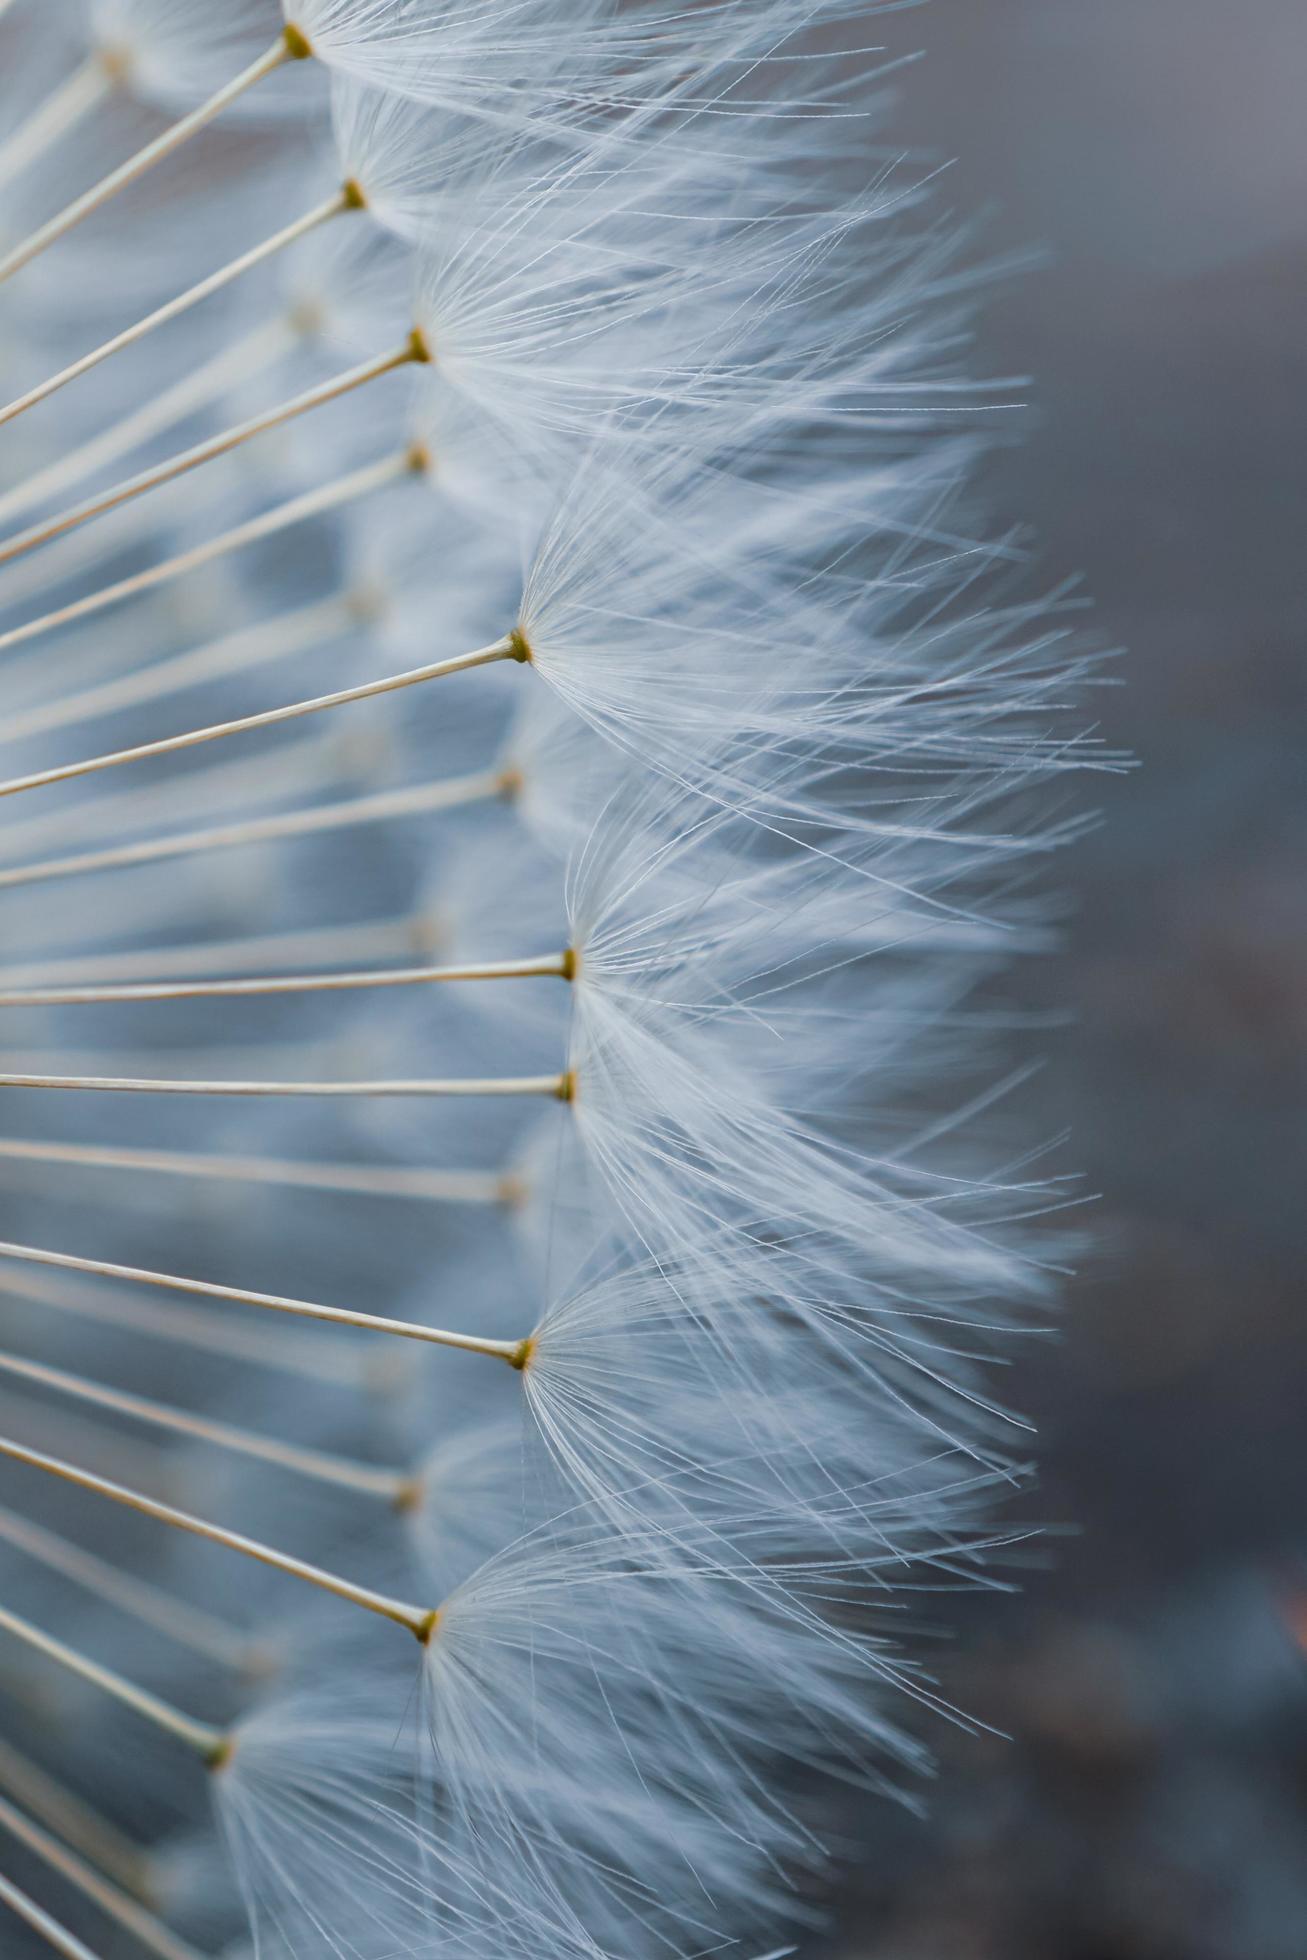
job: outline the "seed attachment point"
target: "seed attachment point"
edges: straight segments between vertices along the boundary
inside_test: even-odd
[[[212,1774],[221,1773],[231,1762],[235,1754],[236,1746],[234,1737],[229,1734],[222,1734],[204,1754],[205,1765]]]
[[[286,57],[295,60],[313,59],[314,53],[312,42],[303,30],[293,24],[287,24],[283,31],[283,41]]]

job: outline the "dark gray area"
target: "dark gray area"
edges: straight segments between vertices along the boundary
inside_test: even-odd
[[[908,80],[898,121],[904,139],[956,154],[949,198],[960,212],[995,206],[990,243],[1045,247],[1050,263],[990,299],[980,349],[989,371],[1036,376],[1026,442],[1000,454],[991,472],[995,508],[1039,527],[1041,568],[1083,573],[1103,639],[1129,649],[1094,707],[1109,740],[1138,756],[1136,773],[1095,787],[1104,823],[1061,867],[1078,906],[1061,957],[1036,977],[1041,1000],[1071,1007],[1075,1023],[1049,1041],[1038,1101],[1048,1131],[1074,1130],[1057,1166],[1084,1171],[1098,1247],[1068,1295],[1066,1333],[1020,1369],[1016,1395],[1043,1432],[1040,1515],[1077,1524],[1013,1599],[977,1601],[940,1670],[955,1699],[1012,1740],[942,1736],[943,1774],[921,1823],[868,1802],[853,1818],[839,1960],[1300,1960],[1307,1952],[1307,649],[1303,575],[1307,560],[1307,10],[1299,0],[938,0],[880,23],[893,47],[929,50]]]

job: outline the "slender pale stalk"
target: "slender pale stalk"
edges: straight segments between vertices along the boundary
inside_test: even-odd
[[[129,1266],[0,1241],[0,1257],[51,1268],[111,1278],[203,1298],[224,1300],[311,1320],[383,1334],[500,1359],[520,1368],[528,1342],[496,1340],[434,1329],[419,1323],[384,1318],[352,1309],[343,1309],[288,1297],[271,1295]]]
[[[241,1631],[123,1571],[121,1567],[6,1509],[0,1508],[0,1538],[37,1562],[185,1648],[238,1673],[248,1671],[256,1649]]]
[[[0,1454],[161,1523],[237,1553],[408,1629],[424,1645],[432,1635],[438,1615],[434,1609],[403,1602],[282,1552],[266,1544],[161,1503],[60,1460],[0,1437]],[[30,1638],[53,1658],[66,1657],[64,1663],[128,1701],[133,1695],[142,1714],[154,1703],[156,1720],[201,1750],[211,1762],[224,1759],[230,1746],[221,1732],[189,1720],[142,1691],[99,1668],[0,1609],[0,1626]]]
[[[205,1956],[174,1933],[130,1895],[99,1874],[85,1860],[4,1799],[0,1797],[0,1828],[136,1939],[142,1947],[162,1960],[206,1960]]]
[[[113,1424],[82,1409],[39,1408],[27,1392],[0,1387],[0,1430],[38,1447],[91,1464],[100,1473],[144,1489],[166,1500],[180,1499],[188,1484],[176,1474],[181,1464],[176,1451],[152,1438],[129,1438],[120,1424]]]
[[[229,1746],[221,1729],[196,1721],[161,1698],[84,1655],[28,1621],[0,1606],[0,1628],[48,1659],[96,1687],[195,1751],[211,1764],[225,1754]],[[108,1494],[119,1487],[0,1437],[0,1455],[62,1477],[67,1482]],[[133,1507],[151,1516],[155,1511],[168,1512],[169,1507],[156,1505],[153,1500],[138,1496]]]
[[[100,1960],[89,1948],[8,1879],[0,1877],[0,1903],[4,1904],[48,1945],[67,1960]]]
[[[104,100],[117,81],[117,66],[103,50],[91,54],[27,119],[0,148],[0,188],[6,188],[91,113]]]
[[[565,953],[537,958],[455,966],[388,969],[320,975],[272,976],[258,979],[198,980],[175,983],[155,982],[103,987],[69,987],[0,992],[0,1008],[160,1002],[196,999],[254,998],[268,996],[366,990],[408,986],[550,977],[571,979],[575,967],[572,955]]]
[[[41,1165],[56,1164],[148,1175],[168,1175],[207,1181],[264,1184],[336,1194],[485,1206],[508,1205],[520,1200],[520,1182],[514,1175],[467,1171],[441,1172],[415,1168],[325,1163],[247,1156],[211,1155],[180,1151],[157,1151],[108,1146],[86,1146],[0,1138],[0,1160]]]
[[[346,635],[369,615],[370,607],[364,598],[344,592],[259,622],[216,640],[88,688],[67,693],[7,718],[0,730],[0,741],[8,743],[94,720],[204,684],[322,647]]]
[[[572,1084],[567,1075],[496,1078],[415,1078],[378,1080],[298,1082],[284,1081],[195,1080],[12,1073],[0,1073],[0,1087],[115,1093],[248,1097],[470,1098],[543,1097],[564,1101],[571,1100]]]
[[[318,1076],[337,1066],[343,1056],[353,1056],[354,1045],[347,1030],[336,1034],[314,1040],[289,1038],[281,1042],[251,1042],[241,1047],[222,1037],[192,1048],[167,1050],[167,1060],[178,1078],[207,1075],[216,1061],[221,1060],[243,1079],[264,1070],[293,1073],[296,1065]],[[0,1049],[0,1068],[23,1074],[60,1075],[72,1065],[81,1072],[101,1076],[133,1075],[146,1060],[158,1061],[158,1046],[148,1042],[120,1048],[66,1046],[44,1049],[25,1047]]]
[[[0,1787],[58,1834],[60,1838],[105,1873],[124,1891],[146,1905],[153,1902],[149,1855],[71,1791],[4,1741],[0,1739]]]
[[[116,355],[144,339],[151,333],[178,318],[264,262],[315,231],[335,217],[363,207],[362,193],[352,184],[345,185],[330,198],[195,285],[0,409],[0,428]]]
[[[161,1340],[220,1358],[285,1373],[300,1381],[308,1379],[353,1392],[366,1385],[368,1373],[362,1353],[345,1337],[306,1339],[261,1325],[241,1325],[223,1310],[166,1303],[70,1284],[39,1271],[19,1271],[0,1280],[0,1289],[6,1296],[146,1338],[153,1342]]]
[[[265,541],[301,523],[354,502],[408,476],[425,474],[430,462],[424,449],[412,446],[284,503],[210,540],[49,613],[0,634],[0,653],[144,594],[252,544]]]
[[[376,698],[487,665],[523,659],[517,635],[511,635],[486,647],[372,682],[218,724],[212,724],[131,748],[105,753],[0,783],[0,797],[13,795],[173,753]]]
[[[11,986],[43,984],[83,984],[157,976],[177,977],[217,968],[225,972],[255,971],[292,961],[329,967],[366,958],[400,958],[429,948],[436,936],[433,921],[422,913],[355,925],[309,928],[302,931],[105,954],[86,953],[0,968],[0,984]]]
[[[0,1350],[0,1373],[118,1414],[134,1421],[263,1462],[283,1470],[360,1495],[397,1504],[412,1484],[409,1475],[263,1437],[227,1423],[101,1385],[63,1370]]]
[[[0,890],[44,883],[63,878],[196,855],[208,851],[308,836],[421,814],[433,814],[503,797],[512,791],[516,779],[501,772],[485,772],[472,777],[456,778],[231,824],[226,824],[1,870]]]
[[[426,363],[430,358],[420,334],[414,333],[400,346],[352,368],[251,419],[226,430],[101,493],[0,543],[0,566],[10,562],[241,447],[248,442],[354,392],[385,375],[409,365]]]
[[[0,496],[0,523],[7,522],[107,467],[267,369],[299,343],[303,333],[291,315],[265,323],[186,374],[172,386],[124,416],[97,435],[67,451]]]
[[[310,52],[301,35],[288,28],[265,54],[207,100],[144,147],[55,215],[0,260],[0,279],[2,283],[186,143],[247,92],[286,63]]]
[[[20,848],[24,852],[91,832],[97,837],[130,833],[143,827],[156,831],[183,817],[189,822],[208,804],[219,806],[212,813],[215,818],[225,804],[281,804],[320,790],[321,784],[348,772],[349,762],[328,728],[316,739],[294,730],[293,739],[253,756],[224,758],[152,784],[143,782],[96,798],[77,799],[57,809],[44,810],[24,822],[0,827],[0,843],[7,857]],[[123,933],[125,921],[115,912],[114,933]],[[68,920],[55,915],[66,939]],[[145,907],[148,895],[141,891],[137,901]],[[156,901],[152,919],[164,908]]]

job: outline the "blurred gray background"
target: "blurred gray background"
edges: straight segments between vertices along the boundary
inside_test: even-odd
[[[941,1735],[942,1774],[922,1823],[867,1800],[839,1818],[848,1869],[834,1950],[839,1960],[1304,1960],[1307,1950],[1307,607],[1307,4],[1302,0],[935,0],[876,22],[875,38],[928,55],[905,79],[897,129],[904,141],[956,155],[948,199],[962,213],[992,208],[987,245],[1044,247],[1050,263],[991,295],[980,349],[989,372],[1034,374],[1026,440],[995,459],[991,501],[1001,517],[1034,522],[1047,576],[1082,572],[1100,636],[1129,650],[1095,704],[1107,739],[1139,757],[1137,773],[1094,785],[1104,824],[1062,867],[1078,905],[1063,955],[1035,977],[1041,1002],[1070,1006],[1075,1021],[1040,1043],[1050,1058],[1037,1090],[1047,1133],[1073,1128],[1056,1167],[1084,1171],[1098,1247],[1069,1294],[1064,1338],[1031,1351],[1015,1393],[1043,1432],[1042,1517],[1076,1522],[1016,1597],[963,1606],[961,1636],[937,1661],[955,1699],[1011,1740]]]

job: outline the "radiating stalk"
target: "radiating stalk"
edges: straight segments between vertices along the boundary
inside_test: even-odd
[[[163,1960],[207,1960],[205,1956],[174,1933],[130,1895],[105,1878],[76,1853],[4,1799],[0,1797],[0,1828],[138,1941],[140,1945]]]
[[[117,354],[142,340],[152,332],[178,318],[270,258],[302,239],[335,217],[362,208],[363,198],[357,187],[349,183],[330,198],[162,306],[0,409],[0,428]]]
[[[104,469],[277,363],[303,338],[292,315],[267,322],[221,350],[210,359],[94,436],[68,450],[0,496],[0,523],[4,523]]]
[[[485,1206],[510,1205],[520,1199],[519,1181],[510,1174],[469,1171],[439,1171],[388,1165],[342,1164],[250,1156],[219,1155],[0,1138],[0,1161],[64,1165],[137,1174],[175,1176],[199,1180],[270,1185],[336,1194]]]
[[[264,1324],[242,1324],[226,1311],[142,1298],[62,1282],[44,1272],[20,1270],[0,1278],[0,1292],[13,1298],[155,1341],[160,1340],[232,1362],[275,1370],[299,1381],[311,1380],[354,1393],[368,1384],[367,1356],[347,1337],[311,1338],[285,1334]]]
[[[134,1421],[269,1464],[277,1468],[360,1495],[396,1504],[411,1485],[408,1474],[386,1470],[248,1432],[236,1426],[99,1384],[57,1368],[0,1350],[0,1374],[26,1381],[55,1393],[105,1409]]]
[[[227,1747],[222,1730],[197,1721],[157,1696],[83,1654],[0,1605],[0,1628],[48,1659],[78,1676],[196,1751],[208,1762],[214,1761]],[[66,1481],[107,1494],[117,1491],[119,1487],[0,1437],[0,1455],[62,1477]],[[148,1515],[169,1509],[143,1497],[137,1497],[133,1506]]]
[[[572,1086],[567,1075],[515,1077],[369,1079],[352,1081],[275,1081],[197,1080],[12,1073],[0,1073],[0,1087],[112,1093],[247,1097],[468,1098],[543,1097],[564,1101],[571,1100]]]
[[[266,1544],[151,1499],[65,1462],[0,1437],[0,1454],[156,1521],[237,1553],[408,1629],[425,1645],[435,1628],[436,1611],[401,1601],[282,1552]],[[0,1608],[0,1628],[8,1628],[62,1662],[148,1714],[153,1703],[153,1719],[199,1749],[211,1762],[225,1755],[228,1746],[221,1732],[194,1722],[56,1642]]]
[[[255,623],[207,644],[156,661],[88,688],[69,692],[7,717],[0,727],[0,741],[10,743],[100,718],[204,684],[322,647],[356,629],[369,612],[366,602],[345,592]]]
[[[58,1834],[60,1838],[115,1881],[118,1887],[145,1905],[153,1903],[149,1855],[91,1807],[5,1741],[0,1738],[0,1787]]]
[[[41,1266],[117,1279],[204,1298],[225,1300],[294,1316],[403,1338],[504,1360],[520,1367],[526,1342],[497,1340],[433,1329],[423,1324],[385,1318],[351,1309],[342,1309],[288,1297],[272,1295],[8,1242],[0,1242],[0,1257]]]
[[[425,473],[430,464],[425,450],[412,446],[295,498],[204,543],[1,634],[0,653],[146,593],[254,543],[263,542],[303,522],[343,507],[407,476]]]
[[[0,1539],[84,1590],[187,1649],[239,1674],[248,1670],[255,1652],[254,1644],[240,1630],[138,1578],[42,1526],[0,1507]]]
[[[0,279],[2,283],[162,161],[168,158],[248,91],[287,62],[310,52],[302,37],[287,28],[269,51],[189,114],[170,127],[68,205],[0,259]]]
[[[79,124],[104,100],[118,80],[116,64],[104,50],[93,53],[49,95],[0,147],[0,188],[7,189],[10,184]]]
[[[348,769],[330,729],[325,727],[317,738],[292,729],[292,739],[248,757],[219,756],[199,768],[166,776],[162,781],[125,786],[99,797],[73,800],[58,808],[36,812],[26,821],[0,827],[0,843],[8,857],[16,847],[37,848],[91,831],[96,837],[129,833],[145,828],[157,832],[184,816],[189,821],[209,803],[217,806],[211,817],[216,818],[225,804],[276,806],[319,791],[324,780],[333,781]],[[125,923],[116,910],[112,922],[115,936],[121,936]],[[135,894],[144,905],[146,894]]]
[[[224,431],[0,543],[0,567],[128,503],[238,449],[250,441],[352,393],[387,374],[409,365],[425,363],[430,358],[420,334],[412,333],[402,345],[346,371],[257,416]]]
[[[33,989],[0,993],[0,1008],[160,1002],[197,999],[242,998],[380,989],[396,987],[550,977],[570,978],[575,967],[571,954],[563,953],[538,958],[453,966],[380,969],[320,975],[287,975],[248,979],[197,980],[173,983],[152,982],[113,986]]]
[[[212,827],[0,870],[0,890],[40,884],[69,877],[159,862],[214,850],[303,837],[421,814],[434,814],[502,797],[512,788],[513,779],[499,772],[486,773],[411,787]]]
[[[277,934],[249,936],[225,941],[198,941],[180,945],[137,948],[118,953],[83,953],[0,968],[0,984],[11,986],[45,984],[84,984],[158,976],[178,977],[215,968],[232,973],[256,971],[292,961],[328,968],[365,957],[398,959],[429,948],[435,936],[433,923],[425,914],[417,914],[350,925],[317,927]]]
[[[0,1876],[0,1902],[5,1905],[49,1946],[66,1960],[100,1960],[93,1952],[27,1895],[7,1879]]]
[[[173,753],[376,698],[490,664],[522,660],[515,634],[486,647],[359,686],[307,699],[223,723],[211,724],[128,749],[112,751],[0,783],[0,797],[13,795]]]

